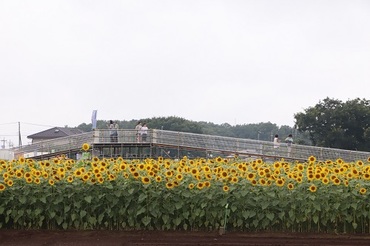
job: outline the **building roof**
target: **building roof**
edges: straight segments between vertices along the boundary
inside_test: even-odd
[[[85,132],[81,130],[76,128],[60,127],[55,127],[32,135],[27,136],[27,138],[34,139],[52,139],[56,138],[69,136],[83,133]]]

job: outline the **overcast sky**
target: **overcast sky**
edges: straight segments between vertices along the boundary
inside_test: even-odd
[[[280,125],[294,126],[294,115],[328,97],[344,101],[357,98],[370,99],[370,0],[309,0],[305,1],[289,0],[270,1],[258,0],[223,0],[172,0],[164,1],[142,0],[122,1],[34,0],[30,1],[0,0],[0,66],[1,98],[0,139],[7,139],[17,134],[18,128],[17,122],[21,122],[22,135],[30,135],[53,126],[76,126],[82,123],[91,123],[91,112],[96,109],[98,120],[126,120],[157,117],[177,116],[190,120],[216,123],[243,124],[270,122]]]

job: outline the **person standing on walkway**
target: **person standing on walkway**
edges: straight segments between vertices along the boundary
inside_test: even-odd
[[[118,142],[118,124],[112,120],[110,120],[109,127],[110,138],[111,142]]]
[[[142,127],[142,124],[139,120],[137,124],[135,127],[136,141],[139,142],[141,141],[141,136],[140,131]]]
[[[288,157],[290,157],[291,153],[293,140],[292,135],[293,134],[289,134],[287,138],[286,137],[285,141],[287,145],[288,151]]]
[[[274,138],[273,142],[274,154],[277,154],[277,150],[279,149],[280,145],[280,141],[278,137],[278,135],[277,133],[274,137]]]
[[[148,128],[146,123],[143,123],[143,125],[140,130],[141,136],[141,138],[142,142],[146,142],[147,138]]]

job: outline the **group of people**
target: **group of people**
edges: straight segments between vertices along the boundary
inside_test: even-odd
[[[290,157],[292,148],[293,139],[292,134],[289,134],[288,137],[285,138],[285,142],[288,150],[288,157]],[[274,149],[278,149],[280,146],[280,142],[278,134],[277,133],[274,137],[273,143],[274,145]]]
[[[148,128],[146,123],[142,123],[139,121],[135,127],[136,133],[136,141],[139,142],[146,142],[147,140]]]
[[[139,142],[147,142],[148,128],[146,123],[142,123],[139,121],[135,127],[136,135],[136,141]],[[118,142],[118,131],[119,127],[117,123],[112,120],[110,120],[108,125],[110,137],[110,141],[113,142]]]

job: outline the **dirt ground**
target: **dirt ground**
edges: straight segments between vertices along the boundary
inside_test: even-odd
[[[188,246],[208,246],[212,245],[221,246],[231,246],[250,245],[259,246],[266,245],[273,246],[286,245],[291,246],[318,245],[347,246],[354,246],[370,245],[370,235],[364,234],[358,235],[304,234],[280,233],[243,233],[227,232],[221,236],[218,232],[202,232],[156,231],[55,231],[39,230],[41,231],[0,230],[0,245],[11,246],[27,245],[32,246],[40,245],[47,246],[71,245],[76,246],[167,246],[171,245]]]

